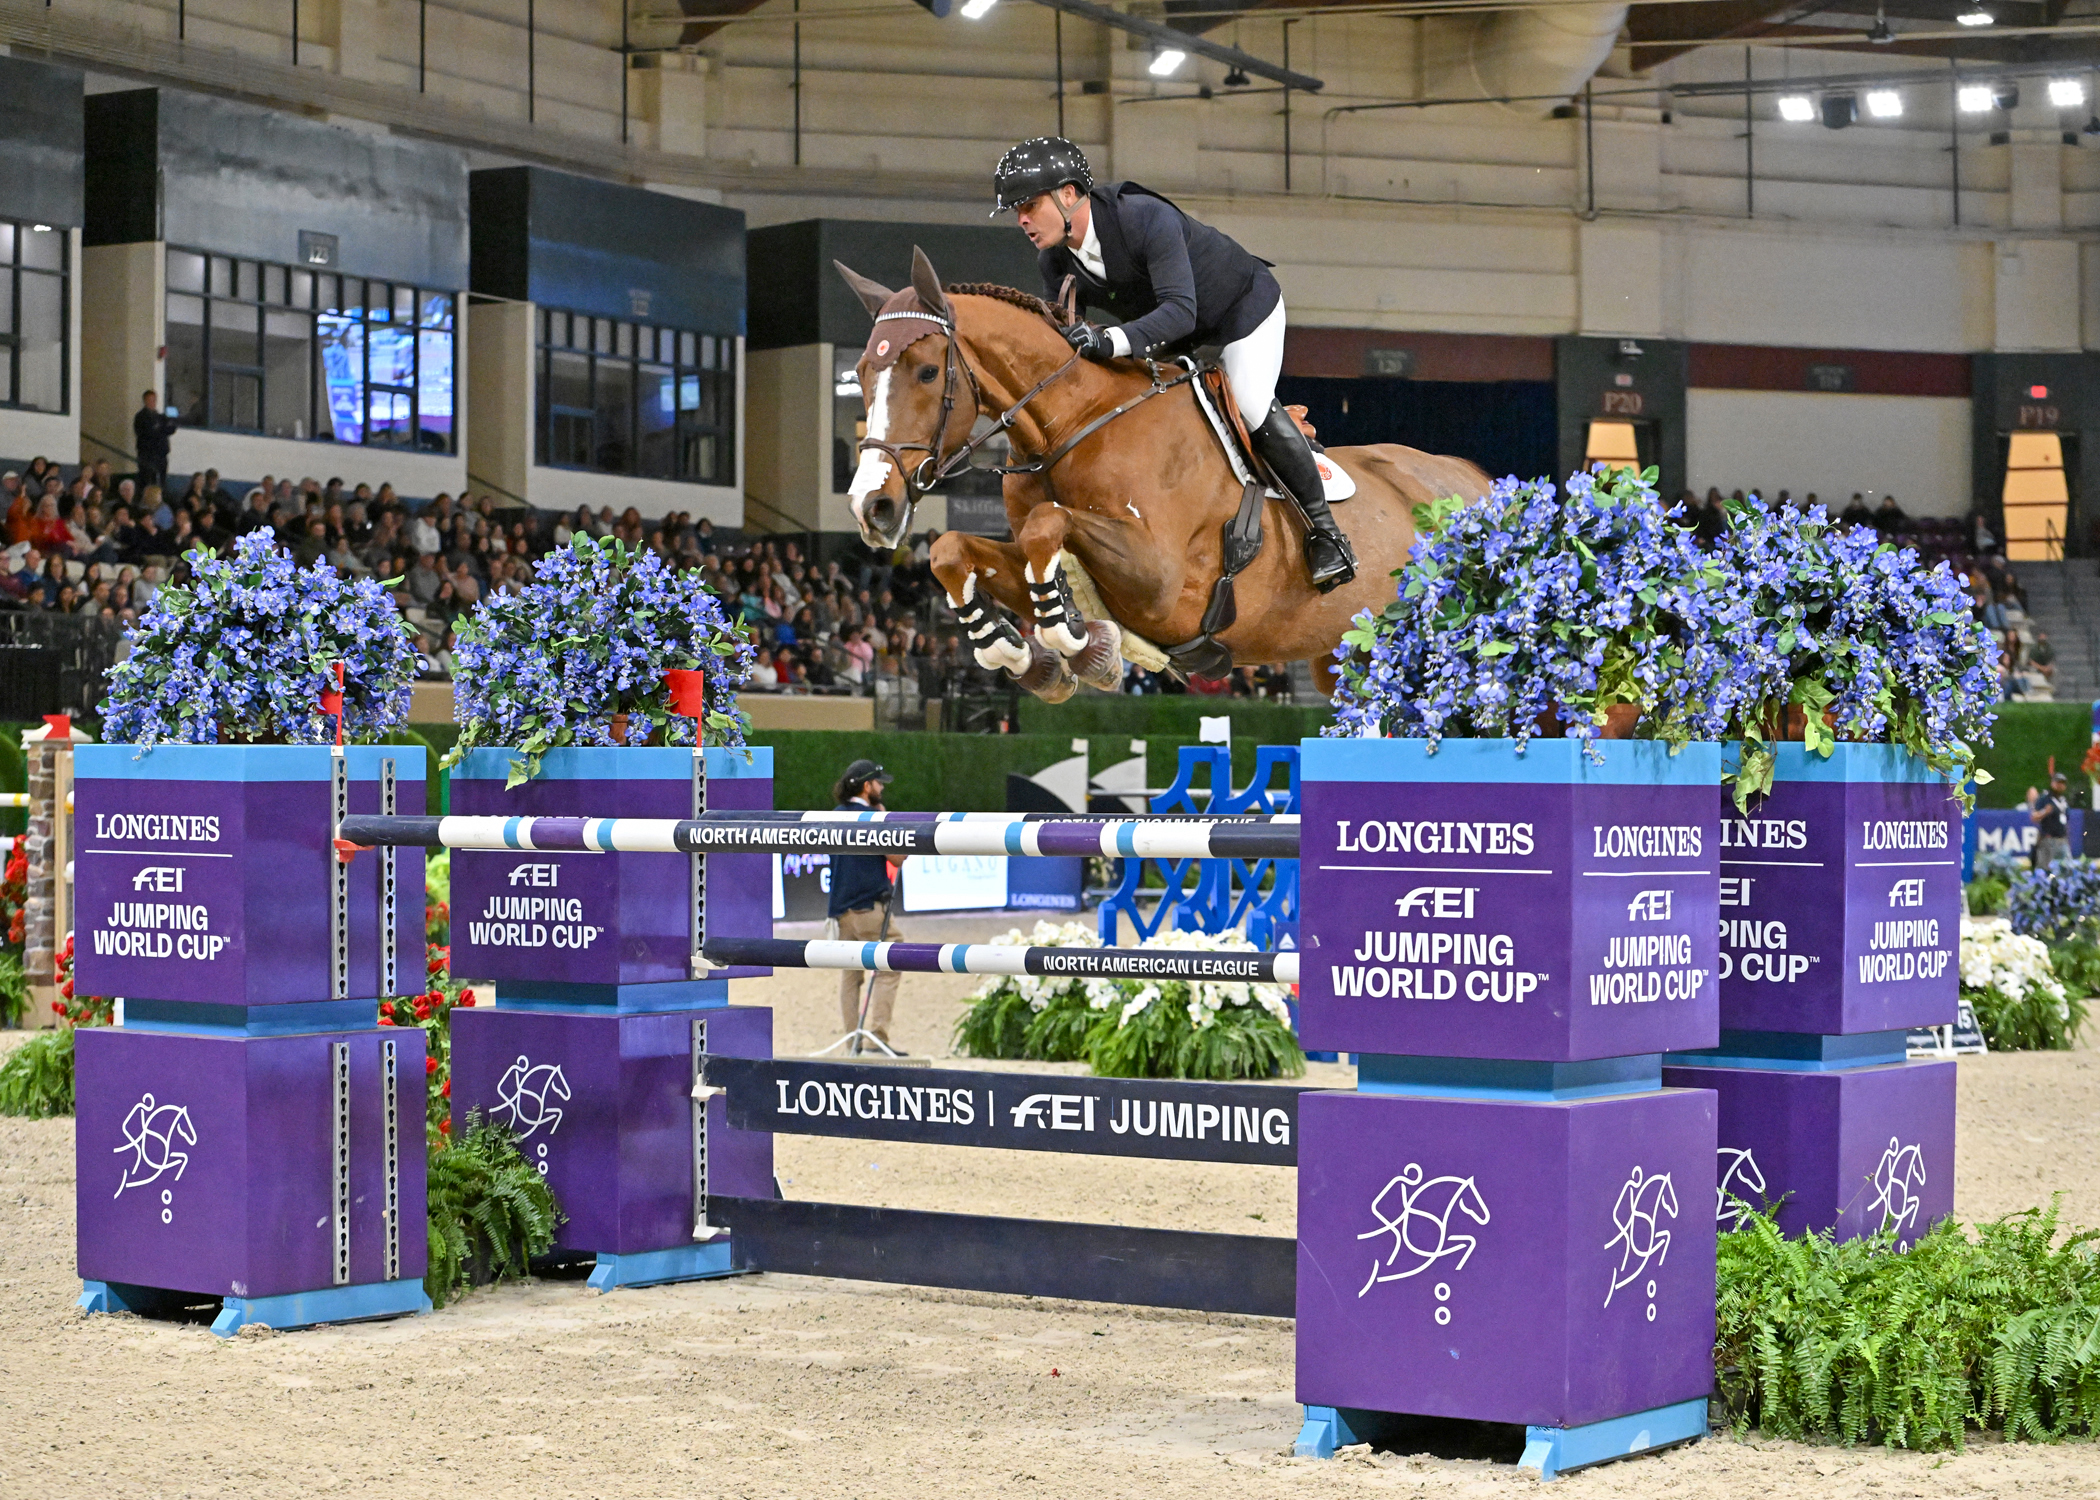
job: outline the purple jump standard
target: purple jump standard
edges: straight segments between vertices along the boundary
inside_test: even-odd
[[[1297,1391],[1307,1417],[1296,1451],[1315,1456],[1433,1417],[1525,1424],[1525,1463],[1543,1476],[1704,1436],[1715,1317],[1715,1227],[1703,1209],[1716,1133],[1712,1093],[1662,1088],[1660,1054],[1717,1040],[1718,746],[1619,741],[1533,740],[1522,754],[1508,741],[1317,740],[1302,745],[1301,1031],[1305,1045],[1358,1053],[1358,1092],[1305,1095],[1301,1103]]]
[[[425,1043],[419,1030],[378,1028],[375,1001],[423,985],[424,882],[420,850],[343,868],[331,847],[340,808],[420,813],[426,772],[421,747],[102,745],[76,749],[77,905],[75,982],[81,993],[124,996],[121,1025],[82,1029],[75,1039],[78,1264],[87,1311],[147,1310],[216,1297],[222,1305],[213,1331],[228,1336],[250,1321],[283,1328],[426,1311]]]

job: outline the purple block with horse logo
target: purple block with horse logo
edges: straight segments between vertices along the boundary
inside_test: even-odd
[[[564,853],[460,850],[452,856],[452,934],[454,970],[504,981],[551,986],[617,986],[691,980],[694,932],[690,855],[656,853]],[[451,775],[450,812],[461,815],[504,816],[686,818],[693,816],[693,752],[687,747],[578,747],[547,752],[539,775],[515,788],[504,786],[516,752],[504,749],[472,750]],[[716,935],[771,936],[771,855],[713,854],[706,856],[708,930]],[[716,812],[772,809],[772,751],[769,747],[706,750],[706,806]],[[769,970],[714,970],[707,978],[745,977]]]
[[[1962,843],[1961,808],[1940,777],[1899,746],[1839,744],[1827,760],[1797,743],[1781,743],[1773,791],[1741,816],[1730,792],[1722,792],[1720,1022],[1730,1030],[1844,1035],[1952,1023],[1958,1005]]]
[[[79,993],[238,1007],[313,1003],[330,999],[330,909],[335,869],[331,791],[333,751],[327,746],[82,745],[76,749],[76,987]],[[405,847],[393,852],[396,894],[392,986],[387,984],[382,909],[383,855],[361,855],[349,868],[348,997],[371,1000],[421,989],[424,978],[424,855]],[[415,816],[425,811],[425,750],[420,746],[370,745],[345,748],[350,812],[382,811],[382,776],[392,764],[398,813]]]
[[[1716,1237],[1707,1196],[1714,1139],[1714,1098],[1703,1090],[1653,1090],[1585,1099],[1435,1098],[1396,1094],[1308,1093],[1300,1102],[1297,1396],[1306,1405],[1569,1428],[1704,1397],[1712,1390]]]
[[[1424,740],[1308,739],[1302,746],[1301,1036],[1306,1047],[1391,1054],[1556,1061],[1604,1058],[1711,1045],[1716,1036],[1718,746],[1694,744],[1673,756],[1657,741],[1599,741],[1594,762],[1575,740],[1532,740],[1521,756],[1508,740],[1446,740],[1433,755]]]
[[[546,1177],[567,1217],[555,1242],[563,1251],[631,1255],[694,1245],[696,1056],[702,1051],[754,1059],[772,1057],[772,1012],[765,1008],[726,1005],[726,982],[713,981],[675,988],[712,991],[716,1002],[701,1008],[649,1011],[536,1003],[473,1008],[453,1013],[453,1130],[461,1133],[474,1109],[516,1132],[522,1152]],[[772,1135],[730,1127],[723,1098],[706,1100],[705,1151],[709,1193],[727,1196],[773,1198]]]
[[[1752,1207],[1776,1204],[1779,1228],[1787,1235],[1829,1231],[1842,1240],[1892,1229],[1903,1246],[1952,1212],[1955,1157],[1956,1064],[1951,1061],[1893,1061],[1869,1067],[1828,1068],[1667,1065],[1663,1075],[1668,1086],[1713,1090],[1718,1097],[1719,1118],[1715,1197],[1709,1201],[1721,1228],[1736,1228]],[[1894,1056],[1901,1058],[1903,1033],[1893,1033]]]
[[[414,1028],[345,1030],[264,1037],[205,1027],[189,1033],[124,1027],[83,1028],[75,1034],[77,1250],[83,1280],[204,1295],[253,1299],[377,1283],[419,1281],[426,1269],[425,1063],[422,1033]],[[348,1145],[340,1179],[336,1151],[339,1131]]]

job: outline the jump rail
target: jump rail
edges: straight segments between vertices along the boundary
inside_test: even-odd
[[[963,943],[949,944],[709,937],[704,954],[714,965],[994,975],[1047,975],[1078,978],[1182,979],[1291,985],[1299,981],[1300,956],[1297,952],[1217,951],[1117,948],[1029,947]]]
[[[337,825],[340,844],[353,847],[411,846],[555,852],[778,853],[1004,856],[1104,856],[1179,859],[1239,858],[1243,860],[1298,857],[1300,827],[1294,814],[1228,819],[1097,818],[1045,819],[1014,815],[967,816],[807,815],[792,819],[720,812],[695,819],[347,815]]]

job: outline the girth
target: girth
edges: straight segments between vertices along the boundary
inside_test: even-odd
[[[1180,645],[1163,648],[1175,671],[1184,676],[1224,677],[1232,671],[1232,651],[1215,637],[1237,622],[1236,577],[1258,557],[1263,544],[1262,510],[1265,503],[1265,484],[1258,478],[1244,486],[1241,502],[1234,517],[1224,525],[1220,576],[1215,583],[1196,638]]]

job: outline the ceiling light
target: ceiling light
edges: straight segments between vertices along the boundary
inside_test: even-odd
[[[1982,27],[1994,24],[1995,18],[1991,12],[1978,5],[1957,15],[1956,20],[1957,24],[1967,27]]]
[[[1969,84],[1958,87],[1957,101],[1959,110],[1964,113],[1978,113],[1989,112],[1995,105],[1994,91],[1990,85]]]
[[[1904,110],[1900,93],[1892,89],[1869,90],[1865,95],[1865,102],[1868,113],[1873,117],[1885,119],[1899,117]]]
[[[2071,108],[2084,104],[2086,96],[2084,83],[2080,79],[2070,78],[2066,79],[2051,79],[2048,85],[2048,95],[2051,105],[2060,108]]]
[[[1784,121],[1803,123],[1813,120],[1816,116],[1815,102],[1805,95],[1786,95],[1777,100],[1778,113]]]
[[[1250,86],[1252,80],[1243,70],[1235,66],[1225,76],[1222,82],[1224,87],[1231,88],[1244,88]]]
[[[2082,133],[2089,136],[2100,136],[2100,113],[2094,113],[2083,128]]]
[[[1866,33],[1866,39],[1871,43],[1879,45],[1891,43],[1894,39],[1894,33],[1884,18],[1878,18]]]
[[[2010,111],[2018,107],[2021,97],[2018,82],[2002,82],[1995,86],[1994,99],[1997,108],[2002,111]]]
[[[960,13],[964,18],[973,20],[980,19],[990,11],[997,4],[999,0],[967,0],[961,7]]]
[[[1178,49],[1168,48],[1155,53],[1148,70],[1151,75],[1157,77],[1165,77],[1175,72],[1186,59],[1186,52]]]
[[[1821,112],[1822,122],[1826,127],[1834,130],[1848,127],[1856,120],[1856,97],[1850,93],[1826,93],[1821,100]]]

